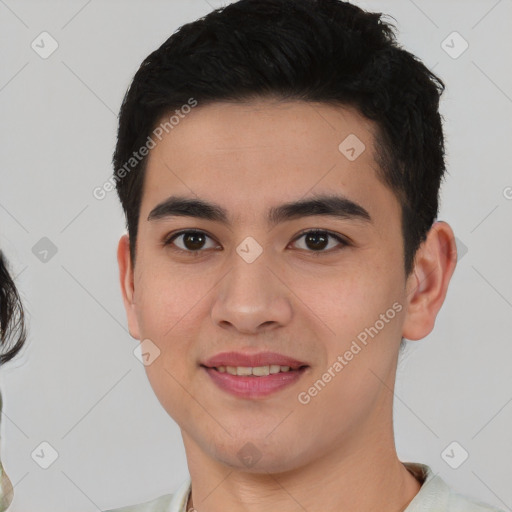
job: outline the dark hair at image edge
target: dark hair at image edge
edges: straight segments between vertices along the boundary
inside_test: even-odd
[[[15,285],[8,271],[4,257],[0,250],[0,365],[2,365],[15,357],[23,346],[26,340],[26,334],[23,309],[19,295]]]
[[[394,192],[401,205],[405,275],[413,270],[414,255],[438,215],[438,192],[445,171],[442,120],[437,108],[445,84],[418,59],[397,43],[392,25],[383,21],[382,13],[366,12],[354,5],[338,0],[240,0],[181,27],[142,62],[123,100],[119,117],[118,139],[113,158],[116,187],[125,213],[130,240],[131,259],[134,264],[137,231],[147,156],[122,179],[115,174],[146,141],[163,117],[195,99],[200,107],[219,101],[242,102],[262,98],[303,101],[353,107],[376,124],[375,143],[378,178]]]

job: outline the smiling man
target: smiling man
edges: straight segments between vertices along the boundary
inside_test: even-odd
[[[418,340],[431,333],[456,264],[454,234],[446,222],[436,222],[439,186],[445,169],[442,127],[438,107],[443,85],[421,62],[396,44],[392,28],[378,15],[337,0],[242,0],[183,27],[143,61],[124,100],[120,116],[114,178],[127,219],[128,235],[121,238],[118,250],[121,284],[130,332],[152,355],[145,369],[158,400],[181,429],[191,478],[175,493],[120,510],[138,512],[302,511],[353,512],[481,511],[493,509],[454,492],[424,464],[400,461],[395,448],[392,415],[397,360],[404,338]]]

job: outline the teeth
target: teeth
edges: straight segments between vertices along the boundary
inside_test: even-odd
[[[270,371],[270,367],[268,366],[264,366],[260,367],[253,367],[251,372],[253,375],[260,376],[264,376],[269,375]],[[238,374],[238,369],[237,372]]]
[[[269,370],[271,374],[274,374],[279,372],[281,367],[278,365],[270,365]]]
[[[244,376],[248,376],[252,375],[257,376],[266,376],[270,374],[275,374],[281,372],[286,372],[290,371],[290,366],[270,365],[266,366],[252,367],[242,367],[224,366],[220,366],[216,368],[219,372],[224,373],[226,372],[232,375]]]

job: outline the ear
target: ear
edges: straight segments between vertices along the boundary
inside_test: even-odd
[[[136,339],[140,339],[138,323],[134,298],[135,294],[134,277],[130,254],[130,245],[128,235],[123,235],[120,240],[118,245],[117,254],[120,281],[123,300],[127,316],[129,331],[131,336]]]
[[[415,256],[414,269],[407,279],[406,313],[401,336],[410,340],[418,340],[428,335],[433,329],[436,317],[444,301],[450,280],[454,271],[457,260],[457,251],[454,234],[450,226],[446,222],[440,221],[435,223],[429,231],[426,239],[419,248]]]

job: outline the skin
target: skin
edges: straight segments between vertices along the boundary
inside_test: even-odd
[[[160,403],[181,428],[192,484],[192,506],[200,512],[279,510],[283,512],[315,510],[354,512],[403,510],[420,489],[420,484],[398,459],[393,437],[392,404],[400,337],[417,341],[431,332],[457,261],[454,235],[448,223],[436,222],[416,255],[414,271],[405,277],[399,203],[393,192],[378,179],[373,153],[374,125],[353,109],[317,104],[263,99],[242,104],[220,103],[196,107],[150,153],[144,186],[134,268],[130,262],[128,236],[121,237],[118,250],[121,286],[131,335],[140,340],[150,339],[162,352],[145,370]],[[310,366],[298,382],[264,399],[237,398],[219,389],[199,365],[204,359],[229,349],[254,353],[270,349],[306,362]],[[269,228],[266,215],[269,207],[323,193],[339,193],[366,208],[373,222],[324,216],[301,217]],[[231,225],[183,216],[148,220],[150,211],[172,194],[204,199],[222,205],[230,214]],[[403,308],[306,406],[296,396],[317,381],[350,346],[357,335],[376,322],[396,302]],[[162,243],[170,234],[188,228],[203,230],[208,235],[196,257],[183,237],[174,240],[175,251]],[[331,239],[321,253],[299,233],[316,227],[349,238],[349,246]],[[367,148],[355,161],[349,161],[337,148],[349,134],[356,134]],[[250,265],[236,253],[236,247],[249,235],[261,245],[263,253]],[[249,468],[238,455],[250,441],[262,458]]]

